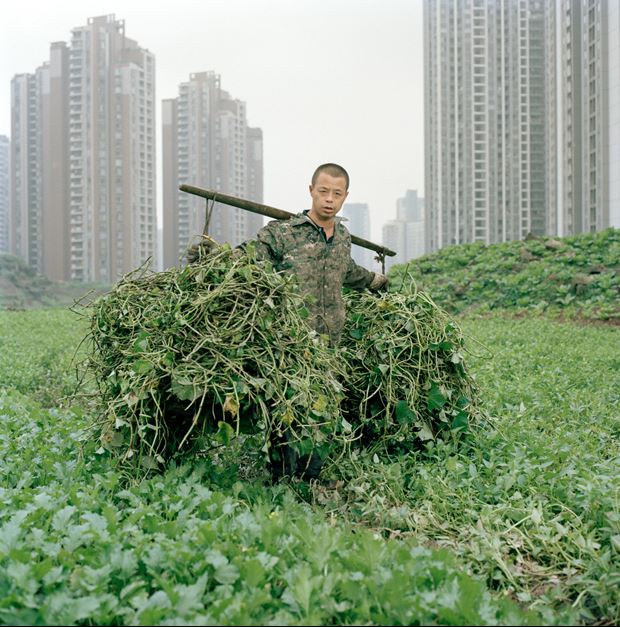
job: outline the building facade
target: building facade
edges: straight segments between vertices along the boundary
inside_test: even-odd
[[[10,252],[20,257],[31,266],[41,272],[42,267],[41,238],[42,202],[41,203],[40,171],[42,164],[42,157],[40,153],[40,117],[39,96],[37,92],[37,82],[34,74],[19,74],[11,80],[11,211],[9,223],[9,240]]]
[[[346,219],[345,225],[351,234],[366,240],[370,242],[371,236],[370,211],[367,203],[344,203],[339,215]],[[368,269],[372,270],[375,265],[373,251],[353,244],[351,254],[356,263]]]
[[[10,198],[10,141],[8,137],[0,134],[0,253],[9,253],[9,220]]]
[[[450,244],[474,241],[490,243],[523,238],[528,234],[566,235],[600,230],[610,226],[620,227],[620,3],[607,0],[425,0],[425,131],[427,204],[425,238],[428,252]]]
[[[396,264],[401,264],[425,254],[424,208],[425,200],[418,196],[417,190],[406,190],[405,196],[396,200],[396,219],[388,221],[383,225],[383,245],[397,253],[394,257],[386,257],[386,270]]]
[[[89,19],[86,25],[73,29],[70,44],[59,42],[51,44],[50,59],[32,74],[17,75],[12,82],[12,216],[10,238],[12,251],[50,279],[113,282],[156,254],[155,103],[155,61],[153,55],[125,36],[124,22],[108,15]]]
[[[204,232],[207,207],[205,199],[179,191],[179,185],[188,184],[259,202],[263,200],[263,163],[262,130],[248,126],[245,103],[232,97],[221,88],[220,76],[212,71],[190,74],[190,80],[179,85],[179,97],[162,101],[164,254],[164,268],[178,265],[187,248]],[[234,246],[254,236],[263,223],[262,216],[217,203],[210,205],[208,234],[220,243],[227,242]]]
[[[425,227],[426,251],[431,252],[447,245],[476,241],[491,243],[521,238],[530,233],[541,234],[545,231],[546,199],[545,69],[547,49],[545,39],[545,5],[542,0],[464,0],[457,2],[446,0],[426,0],[424,5],[426,202]]]
[[[70,118],[69,123],[70,183],[69,193],[71,278],[85,280],[113,281],[142,264],[148,258],[156,254],[155,60],[154,55],[126,36],[124,22],[110,15],[88,19],[87,25],[72,30],[69,71]]]
[[[561,155],[557,210],[558,218],[557,232],[562,235],[601,230],[609,226],[620,227],[620,3],[608,0],[561,0],[555,11],[552,2],[549,7],[550,21],[555,18],[555,36],[558,40],[557,66],[558,98],[556,105],[558,119],[556,141],[557,151]]]

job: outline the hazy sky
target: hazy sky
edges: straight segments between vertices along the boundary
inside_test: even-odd
[[[308,182],[315,165],[333,160],[348,169],[352,180],[348,202],[367,202],[371,209],[372,239],[380,242],[382,223],[395,217],[395,201],[411,188],[424,195],[422,0],[176,0],[168,3],[140,0],[60,0],[16,0],[4,3],[0,23],[0,134],[10,135],[10,81],[15,74],[31,72],[49,58],[49,44],[54,41],[70,41],[72,28],[86,24],[87,18],[110,13],[125,21],[125,34],[156,55],[156,80],[159,188],[160,143],[161,99],[178,96],[178,84],[188,80],[190,73],[212,70],[220,75],[222,88],[247,104],[248,123],[264,130],[264,203],[294,212],[309,207]]]

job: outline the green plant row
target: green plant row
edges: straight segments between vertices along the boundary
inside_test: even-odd
[[[80,343],[88,328],[84,321],[68,310],[56,309],[40,309],[23,311],[0,311],[0,389],[16,389],[30,396],[45,406],[50,407],[68,403],[79,387],[80,376],[77,368]]]
[[[448,551],[426,549],[413,542],[390,541],[370,531],[353,530],[344,522],[335,524],[299,501],[287,487],[269,490],[238,482],[222,487],[208,462],[169,467],[163,474],[124,488],[121,476],[106,459],[94,455],[93,444],[79,439],[86,420],[69,411],[46,410],[15,392],[0,394],[0,622],[4,624],[55,625],[95,624],[100,625],[216,624],[226,625],[303,624],[453,624],[506,625],[541,624],[536,613],[521,611],[513,601],[489,593],[482,582],[462,572]]]
[[[498,309],[545,311],[551,314],[605,320],[620,320],[620,229],[609,228],[603,231],[562,238],[543,237],[491,245],[476,243],[447,247],[437,252],[391,268],[389,274],[392,288],[396,291],[420,288],[428,292],[439,305],[451,313],[474,309],[485,311]]]
[[[482,406],[490,421],[472,432],[458,447],[449,439],[429,441],[426,451],[411,451],[397,455],[360,453],[339,469],[342,488],[333,494],[318,496],[321,506],[335,516],[400,537],[413,537],[422,543],[450,548],[472,572],[485,577],[489,587],[503,590],[544,613],[550,623],[568,607],[572,613],[564,624],[616,624],[620,619],[620,364],[617,347],[620,343],[620,329],[562,324],[543,319],[506,320],[497,316],[462,320],[464,332],[488,346],[493,355],[471,356],[470,367],[483,391]]]

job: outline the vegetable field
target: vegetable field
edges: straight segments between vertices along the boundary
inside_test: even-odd
[[[77,382],[75,355],[88,323],[68,310],[0,311],[0,624],[404,624],[618,624],[620,610],[620,329],[611,324],[555,321],[544,317],[511,317],[504,313],[460,314],[468,366],[478,385],[486,419],[463,440],[431,439],[414,450],[357,449],[327,468],[330,487],[296,481],[272,486],[260,451],[251,450],[242,436],[209,454],[173,459],[164,470],[140,481],[126,477],[90,435],[94,400],[85,395],[73,398]],[[597,303],[598,314],[611,310]]]

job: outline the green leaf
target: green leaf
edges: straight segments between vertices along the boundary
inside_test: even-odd
[[[144,331],[140,331],[133,345],[134,352],[139,354],[148,350],[148,342],[150,335],[148,332],[143,330]]]
[[[461,411],[456,415],[451,424],[451,430],[467,430],[469,425],[468,415],[467,412]]]
[[[401,424],[410,424],[415,421],[416,417],[415,413],[410,410],[408,403],[404,400],[399,400],[395,406],[395,414],[397,421]]]
[[[146,374],[154,369],[152,362],[146,360],[140,359],[142,360],[136,360],[132,365],[133,371],[137,374]]]
[[[430,411],[437,409],[441,409],[447,400],[440,390],[438,385],[433,382],[429,391],[428,395],[427,406]]]
[[[145,455],[141,458],[140,463],[143,468],[147,470],[156,470],[159,466],[156,458],[151,455]]]
[[[235,432],[231,425],[222,421],[218,421],[218,429],[215,435],[215,439],[223,445],[229,445],[235,436]]]
[[[427,425],[423,425],[417,433],[418,438],[419,438],[424,441],[430,440],[434,440],[434,436],[429,426]]]
[[[457,401],[456,404],[458,408],[462,409],[468,406],[470,402],[469,398],[465,396],[460,396]]]
[[[202,390],[190,380],[183,376],[175,377],[174,372],[172,376],[171,390],[172,394],[180,400],[184,400],[193,401],[201,396]]]
[[[361,327],[352,328],[349,332],[350,337],[357,340],[361,340],[362,339],[364,334],[363,329],[359,328]]]
[[[443,342],[436,343],[434,342],[429,344],[429,349],[434,351],[441,350],[451,350],[453,347],[453,343],[449,341],[441,341]]]
[[[266,573],[265,574],[265,569],[257,559],[252,559],[246,560],[240,565],[240,570],[243,581],[251,588],[255,588],[264,581]]]
[[[463,360],[463,356],[458,352],[454,352],[456,353],[453,353],[450,359],[451,362],[455,364],[460,364]]]
[[[239,569],[234,565],[229,563],[221,566],[217,568],[214,574],[215,580],[222,584],[231,584],[235,582],[239,577]]]

